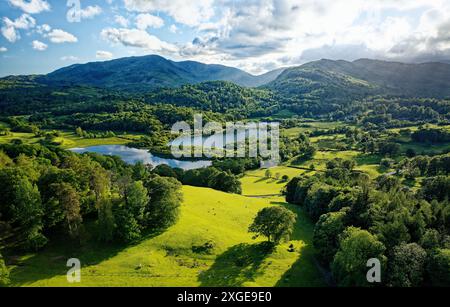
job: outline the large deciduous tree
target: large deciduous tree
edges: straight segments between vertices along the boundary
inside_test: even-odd
[[[249,232],[255,233],[255,237],[262,235],[268,238],[268,241],[272,243],[277,244],[283,239],[289,239],[289,236],[292,234],[296,220],[296,214],[290,210],[279,206],[269,207],[263,209],[259,211],[253,223],[249,227]]]

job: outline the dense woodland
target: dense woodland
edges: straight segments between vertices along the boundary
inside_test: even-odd
[[[367,284],[365,278],[366,262],[370,254],[383,261],[383,267],[389,268],[383,273],[387,275],[384,284],[391,286],[421,286],[425,285],[442,286],[449,284],[450,214],[449,195],[450,191],[449,164],[449,154],[430,158],[420,156],[402,161],[399,172],[409,167],[420,167],[416,176],[420,176],[420,170],[427,177],[420,189],[414,192],[404,187],[400,182],[401,176],[383,176],[371,181],[367,175],[353,170],[355,165],[354,161],[337,159],[328,162],[326,172],[310,177],[296,177],[286,185],[286,201],[303,206],[310,216],[316,223],[314,234],[314,244],[318,251],[320,260],[331,270],[338,284],[343,286],[358,285],[362,286]],[[409,172],[403,176],[412,176]]]

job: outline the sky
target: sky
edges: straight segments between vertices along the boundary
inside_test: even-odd
[[[43,74],[71,64],[110,60],[123,57],[157,54],[172,60],[194,60],[206,63],[216,63],[240,68],[253,74],[259,74],[281,67],[293,66],[324,58],[349,61],[361,58],[370,58],[406,62],[450,61],[450,0],[215,0],[0,0],[0,76],[23,74]]]

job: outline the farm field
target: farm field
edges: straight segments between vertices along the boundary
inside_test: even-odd
[[[313,226],[298,207],[285,204],[281,198],[259,199],[224,193],[204,188],[183,186],[184,200],[179,221],[163,233],[148,236],[133,246],[126,247],[114,246],[89,245],[78,248],[58,242],[49,246],[38,254],[31,254],[20,259],[11,271],[11,280],[14,286],[67,286],[65,260],[71,257],[80,258],[82,265],[81,275],[82,281],[78,286],[310,286],[323,286],[324,282],[314,262],[314,250],[311,244]],[[266,206],[286,206],[298,215],[297,221],[291,241],[280,245],[273,251],[268,251],[262,243],[262,239],[253,240],[247,229],[258,211]],[[201,251],[205,243],[211,243],[213,247],[209,250]],[[295,252],[289,252],[288,247],[291,243],[295,248]]]

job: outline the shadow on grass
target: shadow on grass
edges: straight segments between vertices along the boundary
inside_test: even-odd
[[[298,258],[292,265],[281,277],[275,285],[275,287],[321,287],[326,285],[324,274],[325,273],[321,272],[316,262],[314,249],[308,244],[301,247],[299,253],[300,254]]]
[[[160,235],[164,231],[160,230],[144,234],[141,240],[130,244],[108,243],[101,243],[96,241],[92,238],[85,243],[81,244],[79,242],[70,240],[62,236],[55,237],[50,239],[50,243],[43,249],[35,253],[30,253],[26,255],[8,257],[9,263],[12,267],[10,274],[11,286],[25,286],[38,281],[47,279],[58,276],[65,276],[70,267],[66,266],[67,260],[71,258],[79,258],[82,268],[87,269],[89,273],[97,273],[92,269],[87,268],[112,258],[125,249],[135,246],[150,238]]]
[[[242,286],[244,282],[254,281],[256,277],[261,275],[263,271],[262,265],[265,258],[273,252],[273,245],[267,242],[264,242],[256,244],[248,244],[244,243],[236,245],[230,248],[222,254],[217,257],[213,265],[206,271],[199,275],[199,281],[201,282],[201,286],[209,286],[216,287],[220,286],[235,287]]]
[[[319,287],[327,285],[325,281],[327,279],[326,272],[322,271],[317,262],[315,257],[316,251],[312,245],[314,225],[301,207],[296,205],[289,204],[285,202],[277,202],[273,201],[271,204],[283,206],[293,212],[297,215],[296,223],[294,231],[290,237],[291,240],[302,241],[303,245],[295,252],[299,252],[299,257],[292,265],[282,276],[275,285],[277,287]]]

